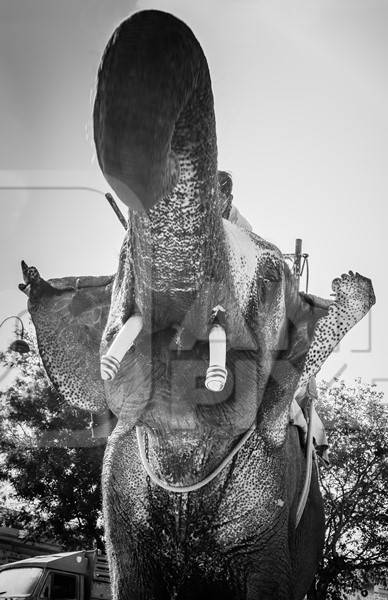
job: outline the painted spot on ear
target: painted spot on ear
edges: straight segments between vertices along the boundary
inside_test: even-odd
[[[298,398],[303,396],[305,388],[309,380],[318,373],[325,360],[348,331],[365,316],[375,302],[375,297],[371,280],[351,271],[347,274],[343,274],[340,278],[333,279],[332,288],[335,293],[335,301],[329,306],[327,315],[321,318],[316,325],[313,338],[307,356],[296,394]]]
[[[282,508],[283,507],[285,503],[282,499],[279,499],[275,501],[275,503],[278,507]]]

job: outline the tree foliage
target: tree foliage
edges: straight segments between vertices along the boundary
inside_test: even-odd
[[[330,388],[325,382],[320,387],[320,397],[317,409],[326,427],[330,448],[330,468],[321,468],[321,488],[324,499],[326,518],[326,539],[323,559],[310,597],[331,600],[338,600],[345,597],[344,593],[356,589],[360,589],[368,582],[376,583],[384,580],[388,572],[388,499],[387,495],[388,473],[388,411],[383,402],[383,394],[374,386],[357,380],[353,386],[346,386],[343,381]]]
[[[100,440],[93,440],[89,426],[90,416],[87,412],[74,409],[66,405],[51,386],[36,350],[22,356],[10,351],[0,356],[0,365],[5,369],[13,369],[16,375],[7,390],[1,392],[0,411],[0,480],[12,486],[18,511],[4,511],[1,524],[27,529],[30,539],[48,538],[56,541],[69,550],[102,545],[101,500],[100,475],[104,448]]]

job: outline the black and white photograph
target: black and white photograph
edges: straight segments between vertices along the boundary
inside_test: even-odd
[[[388,0],[109,0],[0,0],[0,586],[1,600],[388,600],[388,280],[386,275],[388,208]]]

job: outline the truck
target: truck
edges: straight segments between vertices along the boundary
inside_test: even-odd
[[[21,598],[31,600],[111,600],[111,594],[109,572],[107,560],[95,550],[64,552],[56,554],[37,556],[0,566],[0,600],[13,600]]]

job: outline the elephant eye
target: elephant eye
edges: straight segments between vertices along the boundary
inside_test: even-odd
[[[282,278],[281,277],[279,273],[275,274],[276,273],[271,274],[265,273],[265,275],[263,276],[259,276],[259,278],[263,283],[268,285],[271,284],[276,284],[281,283]]]
[[[274,262],[269,260],[265,262],[262,268],[260,268],[260,276],[264,282],[276,282],[280,283],[282,279],[283,275],[283,271],[278,261]]]

